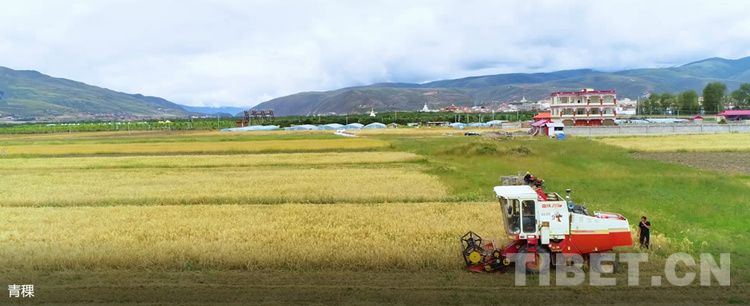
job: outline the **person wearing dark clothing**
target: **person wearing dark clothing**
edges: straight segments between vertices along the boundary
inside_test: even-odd
[[[525,176],[524,177],[524,181],[527,185],[532,183],[533,181],[533,176],[529,173],[531,172],[527,172]]]
[[[639,239],[641,247],[645,247],[647,249],[649,248],[650,240],[650,228],[651,224],[650,223],[645,216],[643,216],[639,225],[639,230],[638,228],[639,235]]]

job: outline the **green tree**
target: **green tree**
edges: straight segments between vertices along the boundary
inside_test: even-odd
[[[677,103],[679,111],[684,114],[695,114],[699,111],[700,106],[698,102],[698,95],[696,91],[692,90],[688,90],[679,94],[677,98]]]
[[[708,113],[716,113],[720,112],[723,108],[722,102],[727,90],[725,84],[718,82],[711,82],[704,87],[703,94],[703,109]]]
[[[643,108],[644,114],[653,114],[659,110],[660,104],[659,102],[661,95],[653,93],[654,94],[650,94],[648,98],[643,101]]]
[[[675,107],[675,96],[670,93],[666,92],[661,95],[659,102],[659,110],[663,113],[664,113],[669,109],[673,110]]]
[[[750,108],[750,83],[745,83],[740,85],[739,89],[732,92],[731,96],[734,101],[736,109],[745,109]]]

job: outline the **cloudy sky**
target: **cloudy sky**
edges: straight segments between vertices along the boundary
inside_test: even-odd
[[[0,65],[14,69],[36,70],[49,75],[72,79],[124,92],[159,96],[178,103],[195,106],[250,106],[269,99],[302,91],[319,91],[380,82],[419,82],[476,75],[516,72],[541,72],[565,69],[590,68],[607,71],[631,68],[673,66],[709,57],[741,58],[750,55],[750,5],[745,1],[541,1],[533,0],[511,1],[379,1],[357,0],[326,1],[298,0],[294,1],[90,0],[1,0],[0,5]]]

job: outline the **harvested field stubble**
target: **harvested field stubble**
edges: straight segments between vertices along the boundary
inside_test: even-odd
[[[404,203],[398,204],[343,204],[321,205],[290,204],[272,205],[233,205],[82,207],[0,208],[0,216],[4,221],[0,226],[0,265],[17,269],[97,269],[101,268],[198,269],[283,269],[382,270],[459,269],[463,264],[459,250],[458,238],[471,229],[488,236],[502,237],[501,214],[494,203]]]
[[[664,162],[681,164],[697,168],[717,171],[725,173],[750,175],[750,152],[661,152],[657,153],[634,153],[633,156],[637,158],[658,160]]]
[[[255,169],[219,168],[203,169],[199,168],[131,169],[55,170],[7,171],[0,179],[0,195],[4,196],[0,206],[90,206],[124,204],[133,205],[208,204],[242,203],[247,204],[310,203],[344,203],[351,202],[366,203],[389,202],[440,201],[449,193],[436,176],[422,173],[420,165],[407,165],[379,167],[358,166],[329,168],[264,167]]]

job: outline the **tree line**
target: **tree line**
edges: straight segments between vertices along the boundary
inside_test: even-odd
[[[639,103],[638,114],[645,115],[715,114],[720,112],[727,108],[736,109],[746,109],[750,108],[750,83],[741,84],[738,90],[727,93],[727,89],[726,85],[720,82],[710,82],[704,88],[702,94],[703,100],[701,104],[699,101],[699,94],[694,90],[689,90],[675,94],[667,92],[659,94],[653,93]]]
[[[494,120],[523,121],[529,120],[537,113],[533,111],[522,111],[509,113],[488,113],[416,112],[387,112],[377,113],[375,118],[365,114],[339,115],[333,116],[289,116],[277,117],[272,121],[268,119],[261,122],[253,121],[250,125],[277,125],[283,128],[295,125],[309,124],[318,125],[333,123],[345,124],[356,123],[366,124],[377,122],[386,124],[395,123],[402,125],[413,122],[422,123],[434,121],[457,122],[467,123],[474,122],[486,122]],[[174,130],[212,130],[236,127],[238,121],[242,121],[243,117],[224,117],[219,119],[205,118],[173,118],[168,121],[156,120],[142,120],[138,122],[117,121],[111,122],[98,121],[94,122],[70,123],[41,123],[37,122],[6,124],[0,124],[0,134],[20,134],[98,131]]]

